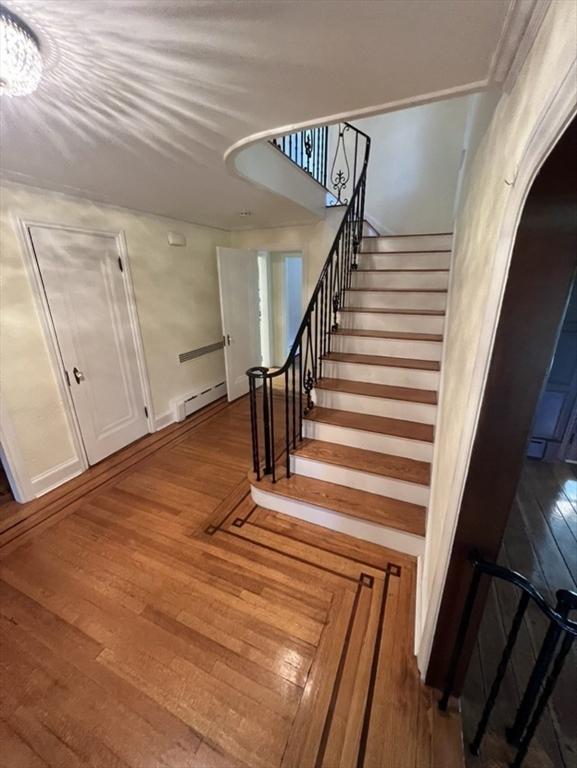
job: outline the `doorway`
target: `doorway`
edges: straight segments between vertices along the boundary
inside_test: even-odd
[[[269,340],[268,358],[270,367],[277,368],[284,364],[297,334],[303,315],[303,258],[300,252],[283,252],[269,251],[263,253],[268,265],[268,289],[262,293],[267,296],[267,305],[261,319],[266,326],[268,314]]]
[[[39,225],[26,225],[27,232],[40,281],[46,323],[51,327],[56,361],[65,382],[73,424],[79,436],[88,465],[93,465],[149,432],[145,371],[133,299],[127,273],[128,266],[121,249],[118,235]]]
[[[247,368],[259,366],[276,369],[284,364],[302,321],[303,309],[303,253],[295,251],[274,251],[226,248],[218,247],[217,254],[222,324],[228,399],[233,400],[248,392]]]

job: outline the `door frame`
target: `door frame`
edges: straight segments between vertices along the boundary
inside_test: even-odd
[[[300,283],[301,299],[300,303],[301,321],[306,307],[305,300],[305,269],[304,256],[302,251],[276,251],[284,255],[284,274],[283,297],[283,338],[286,343],[287,337],[288,325],[287,321],[289,300],[288,291],[288,282],[286,279],[286,272],[287,262],[289,258],[299,258],[301,262],[301,279]]]
[[[124,230],[110,231],[15,217],[15,226],[29,283],[40,319],[49,357],[66,414],[78,465],[81,473],[88,469],[89,464],[75,408],[72,399],[71,393],[66,381],[56,333],[42,279],[41,272],[34,250],[30,229],[32,227],[63,231],[79,234],[113,238],[123,265],[122,278],[130,321],[130,328],[135,346],[139,381],[143,399],[148,411],[146,419],[149,433],[154,432],[154,413],[149,378],[146,364],[132,276]],[[28,473],[19,456],[14,450],[6,458],[9,470],[12,478],[28,478]],[[12,490],[25,501],[30,499],[30,488],[22,487],[22,483],[16,483],[17,487]]]

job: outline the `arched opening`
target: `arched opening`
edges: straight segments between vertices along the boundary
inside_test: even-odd
[[[575,185],[577,158],[577,123],[574,119],[546,159],[532,185],[525,203],[517,232],[464,492],[427,675],[427,682],[437,687],[443,687],[471,576],[468,555],[474,549],[486,560],[497,560],[517,489],[532,428],[535,411],[548,373],[575,276],[577,252],[577,190]],[[482,584],[455,679],[454,693],[461,691],[477,635],[487,596],[488,584]]]

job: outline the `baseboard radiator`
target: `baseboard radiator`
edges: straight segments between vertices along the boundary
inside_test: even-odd
[[[188,416],[216,400],[227,394],[226,382],[222,381],[212,386],[204,387],[197,392],[185,395],[172,401],[172,405],[175,421],[182,421]]]

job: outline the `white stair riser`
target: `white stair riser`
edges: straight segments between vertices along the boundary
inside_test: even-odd
[[[399,357],[414,359],[440,361],[442,356],[442,342],[436,342],[388,339],[376,337],[350,336],[339,334],[331,338],[331,350],[340,353],[363,354]]]
[[[426,442],[339,426],[316,421],[310,421],[305,419],[303,423],[304,436],[308,438],[377,452],[385,454],[399,456],[412,459],[431,462],[433,455],[433,444]]]
[[[392,309],[396,308],[405,309],[425,309],[444,310],[446,306],[447,296],[446,292],[435,293],[407,291],[362,290],[347,291],[345,307],[360,307],[370,309]]]
[[[428,505],[429,489],[425,486],[354,469],[314,460],[301,456],[291,455],[291,470],[296,474],[372,493],[394,499],[422,505]]]
[[[435,333],[443,334],[444,316],[393,314],[362,312],[342,312],[339,321],[343,328],[362,330],[394,331],[407,332]]]
[[[417,557],[421,556],[424,551],[424,538],[419,536],[346,515],[337,512],[263,490],[255,485],[251,485],[251,491],[252,499],[258,506],[290,516],[382,546]]]
[[[325,377],[413,388],[434,390],[438,389],[440,373],[434,371],[377,365],[369,365],[354,363],[337,362],[324,360],[322,364],[322,375]]]
[[[431,424],[435,424],[437,406],[428,404],[361,395],[319,388],[314,393],[313,401],[321,407],[387,417]]]
[[[441,234],[435,235],[389,236],[374,238],[364,238],[361,247],[361,251],[396,252],[409,252],[437,250],[451,250],[452,246],[452,235]]]
[[[358,269],[449,269],[450,265],[450,252],[425,252],[418,253],[360,253],[358,259]]]
[[[352,276],[351,287],[356,288],[381,289],[387,290],[392,289],[421,290],[446,290],[448,286],[448,272],[440,271],[423,272],[411,271],[355,271]]]

